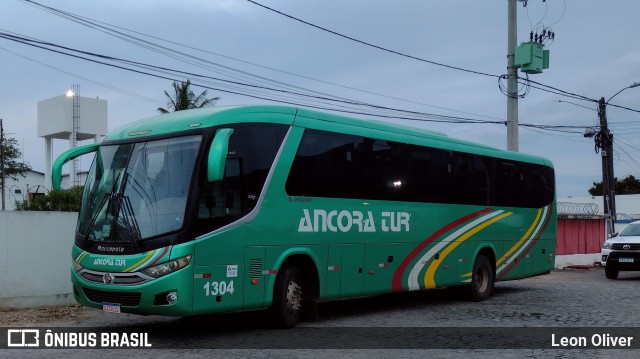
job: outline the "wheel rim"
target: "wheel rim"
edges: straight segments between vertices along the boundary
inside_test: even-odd
[[[288,313],[292,315],[296,313],[300,310],[302,303],[302,287],[293,280],[289,282],[287,290],[287,309]]]
[[[476,286],[477,290],[481,293],[486,291],[488,287],[489,280],[489,276],[486,268],[482,266],[481,265],[476,272]]]

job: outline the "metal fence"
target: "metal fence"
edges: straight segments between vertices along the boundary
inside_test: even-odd
[[[558,202],[557,205],[559,215],[598,215],[602,216],[605,213],[600,212],[599,205],[595,203],[580,203],[562,202]],[[640,220],[640,214],[616,213],[616,222],[621,223],[628,223],[634,221]]]
[[[594,203],[578,203],[562,202],[558,202],[557,205],[558,210],[558,214],[562,214],[569,215],[569,214],[576,215],[597,215],[602,213],[599,213],[599,208],[598,204]]]

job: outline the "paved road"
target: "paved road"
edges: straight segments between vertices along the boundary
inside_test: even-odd
[[[481,304],[459,300],[454,291],[444,290],[388,295],[320,304],[320,320],[302,323],[296,328],[284,331],[269,329],[262,312],[215,315],[184,319],[104,313],[96,310],[81,319],[58,322],[56,326],[108,327],[115,331],[148,333],[155,346],[189,349],[157,350],[56,350],[56,356],[64,355],[69,358],[99,357],[104,358],[135,354],[157,358],[214,357],[303,357],[422,358],[426,357],[459,358],[480,357],[506,358],[521,357],[551,357],[558,358],[597,357],[640,358],[640,350],[618,349],[550,349],[550,336],[555,333],[559,339],[567,328],[571,335],[591,338],[592,334],[633,336],[632,344],[640,349],[640,301],[638,297],[640,273],[621,273],[618,281],[606,280],[602,269],[592,270],[560,270],[544,276],[496,284],[495,296]],[[43,350],[16,351],[12,353],[24,357],[46,357]],[[488,342],[498,349],[459,349],[473,344]],[[439,348],[455,347],[451,349],[421,350],[434,345]],[[537,344],[542,331],[544,345]],[[226,348],[214,351],[194,348]],[[267,347],[291,349],[258,349]],[[407,349],[381,350],[394,347]],[[455,338],[452,343],[443,339]],[[619,327],[628,327],[621,332]]]

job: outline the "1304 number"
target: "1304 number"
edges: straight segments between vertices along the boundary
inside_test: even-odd
[[[234,282],[232,281],[227,282],[223,281],[218,282],[213,280],[212,282],[208,282],[204,284],[205,296],[213,296],[229,294],[234,294]]]

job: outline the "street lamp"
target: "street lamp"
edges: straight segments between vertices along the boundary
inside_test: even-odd
[[[610,97],[608,101],[606,101],[606,104],[608,104],[611,100],[612,99],[620,93],[627,89],[634,88],[640,86],[640,83],[638,83],[636,82],[622,89],[612,96]]]
[[[622,89],[605,101],[603,96],[599,101],[598,112],[600,123],[600,131],[594,136],[596,151],[601,150],[603,183],[603,195],[604,213],[606,218],[607,228],[607,237],[615,232],[616,209],[615,202],[615,185],[613,161],[613,137],[608,128],[606,113],[606,107],[613,98],[622,92],[627,89],[638,87],[640,84],[636,82]]]

